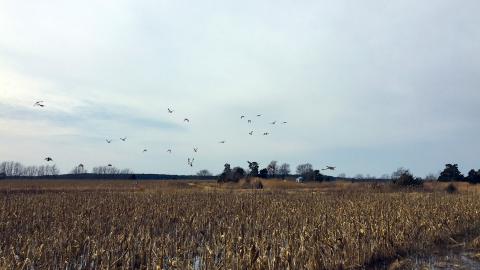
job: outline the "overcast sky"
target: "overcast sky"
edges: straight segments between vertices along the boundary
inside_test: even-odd
[[[310,162],[317,168],[336,164],[338,173],[382,175],[403,166],[420,176],[441,170],[445,163],[458,163],[463,172],[480,167],[480,7],[479,0],[319,1],[185,1],[181,0],[129,1],[0,1],[0,159],[39,165],[50,155],[64,173],[81,162],[89,168],[110,163],[121,168],[128,167],[139,173],[173,173],[190,174],[205,168],[218,174],[226,163],[247,167],[247,160],[258,161],[263,167],[271,160],[290,163],[293,169],[300,163]],[[45,100],[45,108],[32,107],[36,100]],[[187,166],[188,157],[195,157],[194,168]],[[105,138],[113,138],[111,145],[105,142]],[[288,123],[271,125],[274,120]],[[118,139],[124,136],[129,137],[125,143]],[[200,148],[197,154],[193,153],[193,146]],[[169,107],[175,110],[173,114],[166,112]],[[191,123],[182,122],[186,116]]]

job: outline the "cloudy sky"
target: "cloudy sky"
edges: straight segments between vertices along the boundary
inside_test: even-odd
[[[51,156],[64,173],[80,162],[89,168],[110,163],[121,168],[127,167],[141,173],[193,173],[204,168],[219,174],[225,162],[246,167],[246,160],[257,160],[264,167],[271,159],[289,163],[293,166],[308,161],[318,168],[328,165],[337,165],[335,173],[382,175],[403,165],[419,176],[440,171],[445,163],[458,162],[462,171],[480,167],[480,26],[480,2],[476,0],[328,1],[189,1],[177,0],[127,1],[123,0],[87,1],[0,1],[0,160],[17,160],[26,164],[44,164],[43,157]],[[36,100],[45,100],[45,108],[32,107]],[[187,157],[195,157],[194,168],[187,167]],[[273,120],[289,122],[284,125],[269,125]],[[239,118],[241,114],[252,120],[252,125]],[[172,115],[167,112],[168,106],[176,110]],[[113,138],[112,144],[105,143],[105,138]],[[193,146],[200,148],[198,154],[193,153]],[[124,136],[129,137],[125,143],[118,139]],[[191,123],[182,122],[187,116]]]

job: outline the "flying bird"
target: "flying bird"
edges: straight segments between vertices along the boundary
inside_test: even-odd
[[[112,141],[111,139],[109,140],[110,139],[106,139],[106,142],[110,144]]]
[[[184,122],[189,122],[190,121],[187,117],[186,119],[185,117]]]
[[[112,167],[112,164],[109,164],[106,166],[111,167]]]
[[[143,151],[143,153],[149,151],[147,149],[143,149],[142,153]]]
[[[173,152],[171,151],[173,150],[169,149],[166,151],[171,154]]]
[[[224,141],[220,141],[219,143],[223,144],[227,141],[222,140]]]
[[[125,142],[127,139],[127,137],[123,137],[125,138],[121,138],[119,139]]]
[[[287,124],[287,122],[285,121],[283,122],[281,123],[283,124]]]
[[[248,135],[253,135],[253,131],[252,131],[248,133],[250,134]]]
[[[48,163],[49,162],[54,160],[50,157],[46,157],[45,159]]]
[[[42,104],[45,102],[44,101],[38,101],[34,103],[34,106],[44,107],[46,105]]]
[[[269,134],[270,133],[267,132],[263,133],[264,136],[269,135]]]
[[[168,111],[170,114],[174,112],[172,109],[168,108]]]
[[[257,118],[258,117],[262,116],[262,114],[257,114]]]
[[[193,148],[193,149],[196,154],[198,152],[198,148],[196,147]]]
[[[193,167],[193,164],[194,158],[190,159],[189,157],[187,162],[189,166],[190,164],[190,167]]]
[[[248,123],[251,123],[252,121],[253,120],[248,120]]]
[[[246,117],[243,115],[239,118],[242,119]]]
[[[335,170],[336,167],[332,166],[325,166],[327,167],[321,170],[333,170],[331,171]]]
[[[274,121],[269,124],[271,124],[275,125],[277,121]]]

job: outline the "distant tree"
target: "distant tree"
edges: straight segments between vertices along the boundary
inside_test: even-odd
[[[457,164],[446,164],[445,167],[445,169],[441,172],[439,177],[438,180],[439,181],[447,182],[448,181],[464,181],[464,177],[459,170]]]
[[[249,176],[256,177],[258,176],[259,172],[259,164],[256,162],[252,162],[248,161],[249,165],[248,166],[250,171]]]
[[[284,179],[290,174],[290,165],[286,163],[281,164],[278,170],[278,174]]]
[[[117,168],[113,166],[99,166],[93,168],[92,171],[93,174],[106,175],[116,175],[121,173],[122,171]]]
[[[228,178],[229,181],[236,182],[240,182],[238,181],[246,176],[246,173],[244,169],[240,167],[236,167],[234,168],[233,168],[229,177]]]
[[[354,178],[358,180],[362,180],[366,177],[363,176],[363,174],[357,174],[357,176],[356,174]]]
[[[421,185],[422,183],[421,179],[417,178],[413,178],[415,177],[409,172],[409,170],[401,168],[403,169],[402,172],[399,177],[394,179],[393,182],[398,185],[403,186],[414,186]]]
[[[71,172],[69,173],[76,175],[80,174],[84,174],[88,173],[87,169],[85,169],[83,165],[81,167],[80,165],[75,167],[71,170]]]
[[[274,178],[276,177],[278,172],[278,168],[277,161],[273,160],[273,162],[272,160],[268,166],[267,165],[268,175],[269,177]]]
[[[199,171],[198,171],[196,175],[201,177],[212,176],[212,175],[208,170],[204,169]]]
[[[261,169],[258,176],[261,178],[267,178],[268,176],[268,169],[266,168],[262,169]]]
[[[218,182],[224,182],[228,181],[228,178],[231,174],[231,169],[230,164],[226,163],[224,166],[224,171],[219,175]]]
[[[476,171],[473,169],[471,170],[470,170],[467,177],[467,181],[470,183],[476,184],[480,183],[480,170]]]
[[[308,179],[308,175],[312,173],[313,172],[313,168],[312,164],[308,163],[304,163],[306,164],[301,164],[297,166],[296,171],[297,174],[302,176],[305,178],[303,179]]]
[[[402,175],[408,174],[410,173],[409,170],[403,167],[399,167],[397,170],[392,173],[391,178],[393,180],[399,179]]]

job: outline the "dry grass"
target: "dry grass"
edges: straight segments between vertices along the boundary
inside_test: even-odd
[[[476,194],[467,190],[452,195],[444,192],[383,192],[369,191],[370,184],[335,183],[313,184],[282,183],[264,180],[265,190],[251,190],[240,192],[231,187],[220,186],[212,182],[187,181],[179,182],[141,182],[140,186],[131,182],[81,182],[47,181],[43,182],[0,182],[0,269],[86,269],[329,269],[359,268],[412,251],[425,250],[454,236],[475,232],[480,228],[480,200]]]

